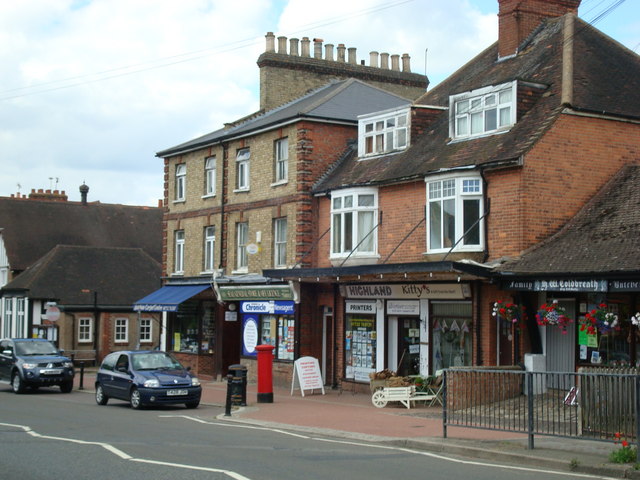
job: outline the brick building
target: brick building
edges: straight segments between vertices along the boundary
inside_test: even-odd
[[[139,315],[133,310],[133,302],[156,289],[159,283],[161,250],[162,209],[87,202],[88,186],[81,185],[82,202],[69,201],[65,192],[46,190],[33,191],[27,196],[0,197],[0,330],[2,337],[30,337],[49,338],[77,360],[95,362],[111,351],[147,347],[152,348],[158,345],[161,327],[158,315],[150,313]]]
[[[255,343],[268,343],[274,346],[276,382],[290,383],[293,359],[306,355],[321,356],[323,347],[322,331],[310,317],[301,314],[297,288],[293,283],[272,281],[262,275],[262,269],[287,268],[297,264],[308,265],[310,260],[304,257],[318,235],[311,188],[357,137],[358,116],[375,111],[405,108],[426,90],[427,78],[409,72],[409,59],[405,55],[402,72],[399,67],[399,56],[393,56],[391,67],[387,65],[356,65],[354,49],[347,60],[340,52],[335,59],[328,44],[322,59],[322,41],[315,40],[316,50],[311,58],[308,39],[304,39],[299,53],[297,40],[290,39],[291,51],[286,51],[287,39],[281,36],[277,53],[273,34],[267,34],[265,52],[258,60],[261,82],[261,110],[211,133],[159,152],[157,156],[164,159],[165,179],[165,197],[163,271],[166,281],[163,288],[136,303],[137,310],[163,312],[167,328],[161,344],[204,377],[226,374],[229,366],[241,362],[248,366],[252,378],[255,365]]]
[[[507,280],[512,271],[494,269],[507,259],[514,258],[556,233],[624,166],[640,160],[640,64],[639,57],[575,16],[580,0],[519,1],[499,0],[499,40],[407,108],[360,117],[358,144],[353,146],[313,188],[319,233],[326,232],[308,252],[310,267],[264,271],[266,277],[300,283],[302,314],[320,317],[319,310],[336,316],[329,339],[338,351],[331,381],[368,382],[368,374],[386,367],[404,374],[430,374],[439,369],[459,365],[511,365],[522,361],[524,352],[546,353],[548,370],[575,369],[578,338],[575,321],[565,336],[557,329],[538,327],[534,314],[539,304],[558,300],[575,319],[603,296],[577,297],[558,287],[535,290]],[[492,312],[498,300],[515,302],[529,311],[528,320],[519,319],[522,330]],[[398,121],[403,116],[411,139],[389,153],[383,142],[405,135]],[[627,310],[637,308],[634,294],[619,300]],[[376,132],[370,125],[385,125],[384,132]]]

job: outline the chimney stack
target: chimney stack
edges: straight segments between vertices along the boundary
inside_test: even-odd
[[[518,53],[518,48],[544,19],[559,17],[569,13],[577,14],[581,0],[498,0],[499,6],[499,28],[498,55],[500,59]]]

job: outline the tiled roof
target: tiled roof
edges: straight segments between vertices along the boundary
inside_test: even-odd
[[[381,184],[417,178],[445,169],[492,164],[498,162],[515,161],[527,152],[552,124],[565,107],[561,103],[563,25],[564,17],[545,21],[532,35],[527,44],[518,55],[498,60],[498,43],[492,45],[440,84],[417,100],[415,104],[449,108],[449,96],[517,80],[519,85],[531,87],[534,101],[525,112],[519,111],[517,122],[508,132],[453,143],[449,137],[449,111],[444,109],[418,138],[411,138],[412,146],[403,152],[359,161],[355,155],[334,168],[333,173],[316,186],[315,191],[319,192],[352,185]],[[575,27],[574,64],[574,94],[572,108],[597,113],[603,113],[640,118],[640,57],[577,18]]]
[[[0,197],[0,233],[6,249],[11,269],[21,271],[43,256],[57,245],[76,245],[102,247],[120,247],[141,248],[157,261],[162,261],[162,209],[110,204],[89,203],[85,205],[75,202],[58,202]]]
[[[624,273],[640,271],[640,187],[640,165],[630,165],[625,167],[568,223],[556,234],[527,251],[520,258],[506,262],[495,269],[503,274],[524,275],[574,273]]]
[[[252,133],[297,119],[325,120],[357,124],[357,116],[364,114],[409,105],[410,101],[406,99],[360,81],[351,79],[330,83],[313,91],[306,95],[284,105],[264,113],[256,114],[228,129],[221,129],[173,147],[161,151],[155,154],[159,157],[165,157],[187,152],[234,138]]]
[[[57,246],[3,288],[4,291],[27,290],[29,298],[46,299],[55,299],[60,305],[94,305],[94,292],[97,293],[97,302],[99,306],[129,307],[137,300],[152,292],[161,286],[161,265],[142,250],[135,248],[111,248],[76,246]]]

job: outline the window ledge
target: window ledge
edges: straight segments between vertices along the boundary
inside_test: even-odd
[[[248,268],[242,268],[240,269],[234,270],[230,273],[235,274],[247,274],[248,272]]]
[[[376,264],[380,258],[381,258],[379,254],[370,254],[368,255],[353,255],[345,261],[346,256],[344,257],[338,257],[336,256],[330,257],[331,264],[335,267],[341,266],[344,261],[344,266],[348,266],[367,265]]]
[[[176,200],[172,201],[172,204],[181,204],[186,203],[186,200],[184,199],[178,199],[180,200]]]
[[[174,272],[169,275],[172,277],[184,276],[184,272]]]
[[[234,188],[233,193],[246,193],[250,192],[250,188],[245,188],[243,189],[235,189]]]
[[[212,194],[203,195],[201,198],[203,199],[214,198],[216,197],[216,194],[214,193]]]
[[[288,180],[279,180],[281,181],[274,182],[269,185],[272,187],[276,187],[283,186],[288,184]]]

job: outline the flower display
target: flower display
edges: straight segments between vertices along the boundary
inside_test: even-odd
[[[566,315],[566,310],[558,304],[557,300],[555,300],[551,303],[545,303],[541,305],[536,315],[536,320],[539,326],[556,326],[561,329],[563,334],[567,334],[567,327],[573,320]]]
[[[630,321],[633,326],[640,327],[640,311],[633,316],[631,316]]]
[[[612,331],[620,329],[618,318],[616,314],[608,311],[608,307],[605,303],[601,303],[594,309],[585,314],[585,318],[581,322],[580,331],[585,331],[591,335],[598,333],[607,334]]]
[[[492,315],[498,317],[502,318],[513,323],[517,323],[520,318],[522,317],[524,308],[519,305],[509,302],[502,301],[498,301],[493,304],[493,310]]]

